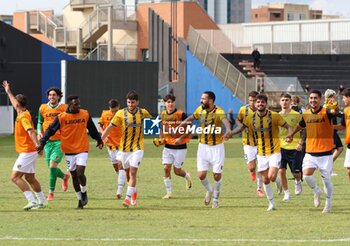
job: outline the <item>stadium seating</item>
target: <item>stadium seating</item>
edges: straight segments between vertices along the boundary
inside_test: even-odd
[[[341,84],[346,88],[350,86],[350,55],[284,55],[267,54],[262,56],[261,63],[261,69],[258,73],[264,73],[270,77],[298,77],[299,80],[302,86],[309,84],[311,89],[317,89],[324,91],[329,88],[337,90]],[[221,54],[242,72],[248,76],[254,76],[254,73],[242,63],[239,66],[239,62],[246,61],[252,62],[252,58],[250,54]]]

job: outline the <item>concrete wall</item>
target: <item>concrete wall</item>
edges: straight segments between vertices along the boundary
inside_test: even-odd
[[[181,37],[186,39],[187,33],[190,25],[197,29],[219,29],[215,23],[199,5],[198,3],[194,2],[177,2],[177,22],[176,27],[177,36]],[[148,22],[149,16],[148,9],[152,8],[166,23],[171,24],[171,3],[167,2],[161,2],[163,3],[151,4],[139,4],[137,9],[138,29],[138,50],[144,49],[148,49],[149,46],[148,41]]]

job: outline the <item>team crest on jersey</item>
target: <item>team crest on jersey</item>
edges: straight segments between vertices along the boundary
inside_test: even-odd
[[[19,164],[20,165],[17,165],[18,170],[19,169],[23,166]]]

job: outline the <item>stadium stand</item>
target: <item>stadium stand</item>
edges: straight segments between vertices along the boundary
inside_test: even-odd
[[[329,89],[338,90],[339,85],[343,85],[345,88],[350,87],[350,55],[287,55],[283,54],[279,55],[271,54],[262,55],[261,64],[261,70],[254,72],[249,68],[252,63],[252,58],[250,54],[222,54],[227,60],[247,76],[252,76],[265,74],[270,77],[297,77],[303,87],[308,84],[313,89],[318,89],[322,91]]]

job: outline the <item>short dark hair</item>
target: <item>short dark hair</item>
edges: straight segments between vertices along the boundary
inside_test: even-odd
[[[26,96],[22,94],[17,94],[15,97],[21,107],[25,108],[27,105],[28,101]]]
[[[341,95],[346,97],[350,97],[350,88],[347,88],[343,90],[341,94]]]
[[[61,90],[59,88],[55,87],[50,87],[46,92],[46,96],[49,96],[49,94],[51,91],[55,91],[55,92],[59,97],[60,99],[59,100],[62,98],[63,94]]]
[[[175,101],[176,99],[176,97],[172,94],[168,94],[166,95],[165,95],[163,99],[164,101],[165,102],[170,99],[170,100]]]
[[[108,103],[110,108],[114,108],[119,107],[119,103],[118,100],[114,99],[111,99]]]
[[[281,93],[280,98],[287,98],[291,99],[292,98],[290,94],[286,93]]]
[[[299,104],[300,102],[300,98],[298,96],[294,95],[292,96],[292,100],[296,100],[294,101]]]
[[[265,100],[263,101],[268,102],[268,98],[267,95],[263,94],[258,94],[260,95],[257,95],[256,99],[259,100]]]
[[[258,97],[256,96],[260,93],[256,91],[251,91],[250,93],[249,91],[248,97],[255,97],[253,98]]]
[[[317,94],[321,99],[322,97],[322,93],[318,90],[312,90],[309,94],[309,95],[312,94]]]
[[[72,102],[72,100],[78,99],[80,98],[76,95],[71,95],[67,97],[67,102],[70,103]]]
[[[126,96],[126,99],[133,100],[139,101],[137,100],[139,100],[139,96],[135,90],[131,90],[133,91],[129,91]]]
[[[216,97],[214,92],[210,91],[207,91],[203,92],[203,94],[207,94],[209,99],[211,99],[215,102]]]

